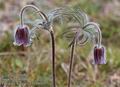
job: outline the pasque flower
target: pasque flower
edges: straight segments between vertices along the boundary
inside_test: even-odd
[[[94,22],[88,22],[85,26],[84,28],[87,28],[88,26],[88,30],[90,26],[92,29],[95,29],[93,30],[98,32],[92,33],[96,38],[97,40],[95,44],[94,51],[94,57],[93,64],[106,64],[106,59],[105,46],[104,48],[101,44],[102,40],[101,42],[102,38],[102,36],[100,28],[98,24]],[[93,40],[95,39],[94,37]],[[95,35],[95,33],[96,33],[96,34]]]
[[[102,47],[99,47],[95,46],[94,49],[94,60],[93,64],[106,64],[105,49],[102,45]]]
[[[81,28],[82,29],[74,32],[76,32],[72,38],[73,38],[73,39],[70,44],[71,48],[71,52],[70,63],[69,69],[70,68],[69,72],[68,83],[68,87],[71,87],[71,76],[73,65],[74,58],[75,48],[76,44],[84,45],[89,41],[95,41],[94,56],[93,64],[106,64],[105,49],[101,44],[102,36],[101,31],[98,24],[94,22],[89,22],[89,21],[85,23]],[[86,20],[86,18],[83,19]],[[97,39],[96,41],[94,40]]]
[[[21,46],[21,45],[25,46],[29,46],[30,44],[30,39],[29,28],[25,25],[21,26],[18,26],[16,30],[15,29],[14,38],[14,45],[16,45]]]
[[[43,12],[39,10],[39,8],[33,5],[27,5],[23,7],[20,12],[20,22],[21,20],[20,27],[19,25],[15,31],[14,36],[14,45],[16,45],[21,46],[21,45],[25,46],[29,46],[31,43],[31,42],[35,35],[36,27],[37,29],[41,29],[41,28],[48,31],[49,32],[51,37],[51,40],[52,44],[51,42],[52,49],[51,54],[52,52],[52,77],[53,87],[56,87],[56,81],[55,77],[56,79],[55,64],[55,45],[54,34],[52,26],[51,26],[49,21],[47,15],[43,13]],[[29,29],[25,24],[23,20],[23,14],[26,9],[27,8],[31,8],[35,10],[35,12],[39,14],[42,19],[42,20],[34,24],[31,25],[34,26],[33,28],[29,30]]]

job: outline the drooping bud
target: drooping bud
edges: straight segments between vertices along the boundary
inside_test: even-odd
[[[19,46],[23,45],[24,46],[29,46],[31,42],[30,43],[30,39],[29,28],[28,27],[24,25],[25,26],[18,26],[16,30],[15,29],[14,38],[14,43],[12,44]]]
[[[102,46],[100,47],[95,46],[94,49],[94,60],[93,64],[106,64],[106,60],[105,51],[105,47]]]

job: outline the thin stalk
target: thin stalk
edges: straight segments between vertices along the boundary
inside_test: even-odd
[[[53,81],[53,87],[56,87],[56,75],[55,62],[55,42],[54,33],[52,29],[48,32],[50,32],[52,43],[51,42],[52,48],[52,81],[53,79],[52,83]]]
[[[71,76],[73,67],[74,59],[75,46],[75,42],[76,44],[75,37],[71,46],[71,53],[70,62],[69,69],[68,82],[68,87],[71,87]]]
[[[95,26],[98,31],[98,43],[97,41],[98,47],[101,47],[101,43],[102,37],[101,31],[98,24],[93,22],[89,22],[82,28],[84,29],[89,26],[91,25]]]
[[[23,22],[23,14],[26,8],[32,8],[38,13],[39,13],[40,16],[46,21],[48,21],[47,17],[43,12],[39,10],[39,8],[33,5],[27,5],[23,7],[20,13],[21,26],[22,24],[22,27],[24,23]]]

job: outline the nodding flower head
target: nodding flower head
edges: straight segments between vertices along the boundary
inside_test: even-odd
[[[30,43],[30,39],[29,28],[25,25],[21,26],[18,26],[16,30],[15,29],[14,38],[14,43],[12,44],[20,46],[22,45],[25,46],[29,46],[31,42]]]
[[[93,64],[106,64],[106,58],[105,53],[105,49],[102,45],[101,47],[95,46],[94,49],[94,60]]]

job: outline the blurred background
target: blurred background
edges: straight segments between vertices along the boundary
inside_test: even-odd
[[[70,6],[76,8],[80,8],[86,13],[87,13],[91,20],[95,22],[99,23],[102,31],[103,38],[102,42],[103,44],[106,48],[106,52],[107,64],[103,65],[94,66],[90,63],[93,58],[92,51],[92,44],[89,43],[84,46],[77,46],[76,49],[74,66],[72,76],[72,87],[120,87],[120,40],[119,42],[120,36],[120,0],[0,0],[0,83],[0,87],[51,87],[51,82],[52,84],[51,77],[51,55],[50,38],[48,33],[44,31],[41,30],[38,35],[38,38],[35,39],[33,45],[27,48],[21,47],[17,47],[13,45],[13,33],[15,28],[19,23],[20,22],[19,17],[19,13],[22,7],[26,5],[27,4],[33,4],[37,6],[43,11],[46,13],[50,10],[60,7],[65,6]],[[55,32],[56,50],[56,59],[57,83],[57,87],[67,87],[67,80],[68,72],[69,68],[68,68],[70,56],[70,48],[68,48],[68,44],[67,42],[61,34],[62,34],[65,27],[65,24],[61,25],[60,23],[55,23],[54,28]],[[28,9],[26,13],[27,15],[24,20],[32,20],[38,17],[36,16],[38,15],[33,14],[31,10]],[[12,84],[7,84],[10,83]]]

